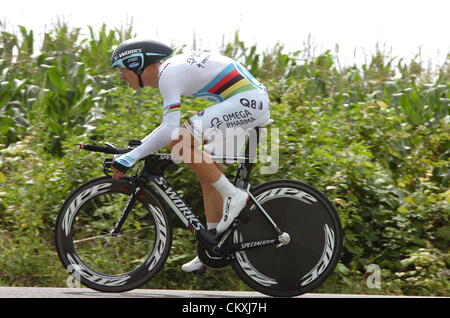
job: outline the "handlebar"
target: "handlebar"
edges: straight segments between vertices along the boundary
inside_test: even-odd
[[[130,152],[134,148],[141,144],[141,140],[130,140],[128,143],[129,146],[126,148],[115,148],[112,144],[105,142],[105,146],[92,145],[84,144],[78,144],[80,150],[81,149],[108,154],[124,154]],[[106,176],[110,176],[111,172],[111,168],[114,158],[105,158],[103,165],[103,170]]]
[[[133,140],[129,141],[129,147],[125,148],[117,148],[113,146],[113,145],[109,143],[105,143],[106,146],[91,145],[85,144],[79,144],[79,149],[83,149],[85,150],[104,153],[109,154],[124,154],[129,152],[135,147],[140,145],[142,143],[138,140]]]
[[[81,150],[82,149],[90,151],[99,152],[109,154],[123,154],[128,152],[132,150],[129,148],[119,148],[109,147],[105,147],[94,145],[90,145],[80,144],[79,146]]]

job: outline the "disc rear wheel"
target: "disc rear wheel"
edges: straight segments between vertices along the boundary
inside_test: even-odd
[[[320,192],[308,185],[293,180],[275,180],[254,188],[252,194],[282,231],[289,235],[290,241],[285,245],[278,247],[274,244],[236,252],[235,259],[232,264],[237,274],[251,287],[260,292],[273,296],[287,297],[299,295],[313,290],[319,286],[333,271],[338,261],[341,252],[343,235],[338,215],[329,201]],[[273,226],[254,204],[244,213],[249,213],[250,219],[248,223],[241,224],[233,234],[233,243],[240,243],[277,238],[278,236]]]

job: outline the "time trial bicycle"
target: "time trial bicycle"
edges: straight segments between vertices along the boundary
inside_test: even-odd
[[[231,265],[238,276],[249,286],[255,290],[271,296],[284,297],[296,296],[313,290],[322,284],[333,271],[339,260],[343,242],[343,234],[339,217],[330,201],[319,191],[307,184],[294,180],[273,180],[253,187],[248,181],[254,164],[249,157],[249,147],[247,143],[245,159],[239,163],[234,184],[248,192],[250,200],[245,208],[226,231],[218,235],[208,231],[191,209],[163,175],[168,167],[176,163],[176,159],[170,154],[152,154],[142,159],[144,163],[143,168],[133,176],[114,180],[110,175],[113,158],[104,159],[103,168],[106,175],[87,182],[72,192],[64,203],[57,217],[55,228],[55,244],[58,255],[64,267],[84,285],[92,289],[104,292],[125,292],[139,287],[148,281],[161,270],[171,250],[173,229],[169,211],[174,212],[184,225],[196,235],[198,256],[208,268],[221,268]],[[117,148],[106,142],[105,146],[89,145],[80,145],[81,149],[110,154],[124,154],[140,143],[132,140],[127,148]]]

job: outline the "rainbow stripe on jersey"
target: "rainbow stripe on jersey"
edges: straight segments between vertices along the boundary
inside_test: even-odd
[[[262,87],[246,69],[237,63],[232,63],[226,67],[211,81],[204,87],[192,96],[205,98],[214,101],[222,101],[227,99],[236,94],[246,91],[256,89],[263,89]]]

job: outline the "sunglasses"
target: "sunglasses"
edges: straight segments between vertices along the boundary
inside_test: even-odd
[[[129,69],[135,71],[143,68],[145,63],[145,56],[165,56],[164,54],[154,53],[137,53],[129,55],[123,58],[117,59],[111,66],[116,67],[120,68],[120,67]]]
[[[125,68],[133,70],[137,70],[142,68],[144,64],[144,58],[142,53],[136,53],[138,54],[133,54],[124,58],[119,59],[115,61],[112,65],[114,67],[121,68]]]

